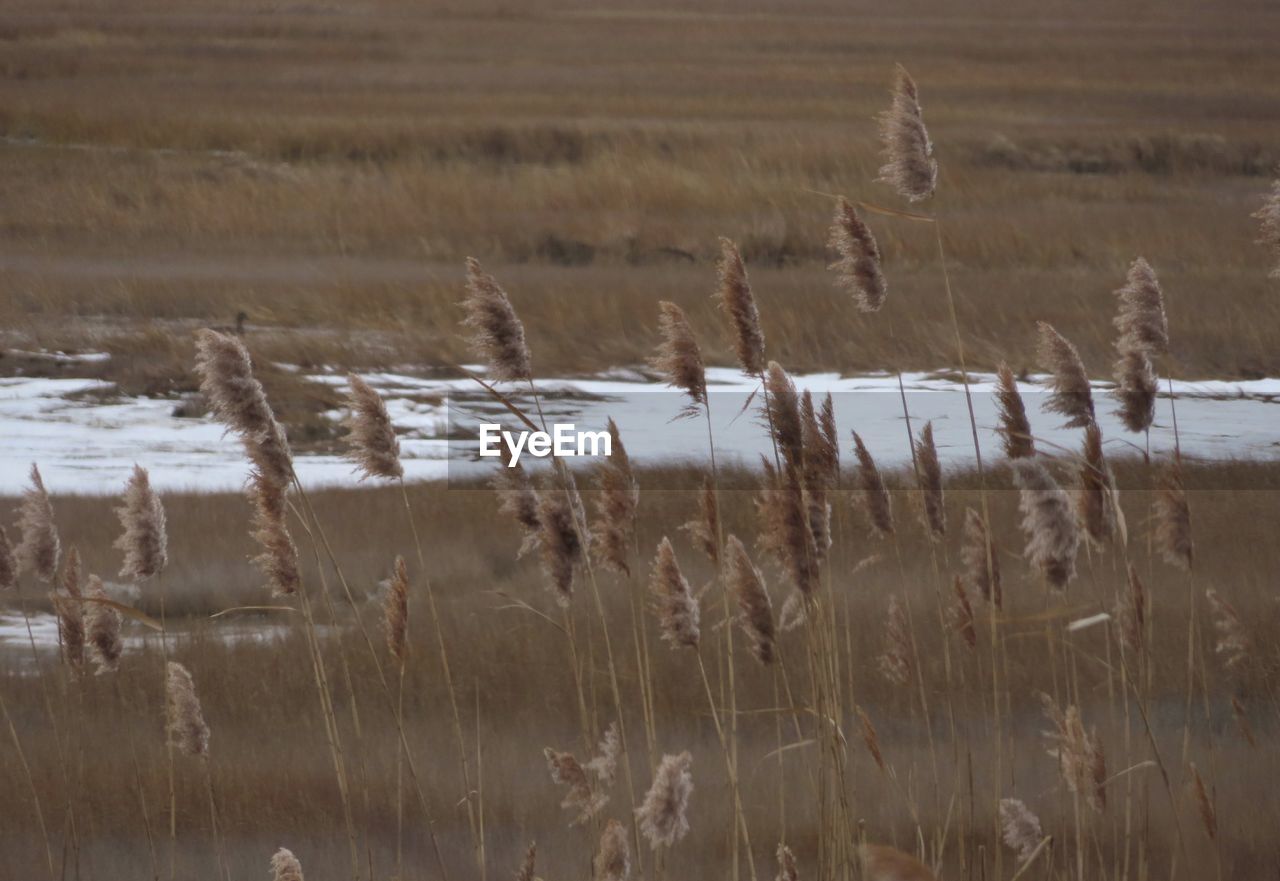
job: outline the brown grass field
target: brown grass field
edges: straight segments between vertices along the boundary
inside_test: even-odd
[[[1110,360],[1107,327],[1086,317],[1106,309],[1130,259],[1144,254],[1162,275],[1171,307],[1179,375],[1277,375],[1276,305],[1252,219],[1280,157],[1273,124],[1280,101],[1279,12],[1265,3],[969,3],[770,2],[674,4],[369,2],[358,4],[28,2],[13,0],[0,16],[0,266],[6,281],[0,324],[22,346],[108,349],[122,356],[149,353],[146,331],[231,323],[240,309],[283,358],[305,364],[439,363],[464,356],[453,332],[463,257],[478,256],[507,283],[537,343],[540,370],[567,373],[639,361],[649,351],[657,293],[687,306],[698,329],[712,328],[710,263],[720,234],[738,241],[751,268],[774,353],[792,370],[949,366],[945,314],[933,292],[934,243],[928,228],[884,217],[873,219],[900,314],[891,328],[853,316],[823,270],[832,192],[892,205],[892,191],[876,183],[875,123],[896,61],[918,79],[943,175],[936,200],[975,365],[1029,366],[1033,318],[1052,321],[1098,366]],[[729,361],[718,334],[705,333],[712,361]]]
[[[740,536],[780,617],[794,596],[806,618],[778,635],[773,664],[758,663],[728,602],[733,567],[713,564],[695,545],[702,469],[636,462],[640,504],[623,577],[555,545],[581,537],[555,520],[563,475],[539,483],[541,547],[520,558],[521,532],[484,484],[371,485],[303,494],[268,430],[249,438],[262,477],[256,507],[239,494],[166,494],[169,564],[162,574],[113,594],[126,615],[118,670],[76,673],[60,649],[0,643],[0,879],[266,879],[272,854],[290,848],[311,880],[511,879],[535,840],[540,879],[773,879],[778,845],[792,849],[803,881],[1188,881],[1276,879],[1280,632],[1276,587],[1280,467],[1270,462],[1183,462],[1184,497],[1163,483],[1169,460],[1115,459],[1120,527],[1070,550],[1078,572],[1063,593],[1029,555],[1008,459],[984,449],[985,471],[944,471],[946,534],[931,536],[916,473],[888,472],[896,530],[877,538],[848,438],[831,488],[830,553],[800,552],[821,517],[814,437],[789,449],[781,427],[766,421],[795,470],[714,472],[724,536]],[[771,357],[790,370],[955,369],[958,334],[970,369],[1035,368],[1035,322],[1048,321],[1075,343],[1092,376],[1111,375],[1116,290],[1139,254],[1160,273],[1172,342],[1160,376],[1250,378],[1280,375],[1280,300],[1256,219],[1280,159],[1280,11],[1268,4],[938,2],[477,3],[13,0],[0,16],[0,376],[57,370],[32,350],[109,351],[111,360],[86,367],[132,393],[171,396],[196,390],[194,329],[232,326],[243,311],[256,372],[295,450],[347,442],[321,415],[342,401],[280,366],[447,368],[480,360],[459,331],[465,257],[476,256],[501,279],[526,327],[537,378],[641,363],[655,351],[660,298],[683,304],[709,364],[734,364],[734,345],[712,300],[719,235],[735,239],[749,268]],[[913,208],[879,182],[875,115],[886,107],[895,61],[913,72],[941,169],[935,198]],[[881,247],[890,296],[880,315],[859,314],[826,267],[834,193],[859,201]],[[119,581],[117,500],[55,493],[51,502],[64,556],[75,546],[88,573]],[[635,816],[661,757],[692,754],[688,837],[652,850]],[[547,767],[547,746],[587,759],[613,722],[627,739],[612,783],[591,770],[586,795],[609,800],[579,824]],[[168,747],[164,661],[188,668],[211,733],[206,753]],[[966,557],[965,510],[988,510],[1004,606],[983,600]],[[283,524],[295,540],[300,590],[275,598],[250,560]],[[407,646],[399,663],[383,616],[397,555],[408,561]],[[2,599],[7,616],[50,612],[50,584],[26,572]],[[1001,799],[1021,800],[1042,825],[1017,852],[999,816]],[[887,875],[862,858],[876,842],[918,857],[930,870]],[[1075,505],[1085,504],[1079,455],[1040,449]],[[650,574],[662,538],[669,537],[692,594]],[[616,819],[630,847],[627,871],[592,862]],[[700,645],[669,648],[691,600],[701,612]],[[1147,594],[1143,623],[1127,627],[1133,567]],[[769,528],[793,478],[805,513]],[[1069,507],[1057,528],[1076,534],[1089,509]],[[595,521],[597,493],[584,475],[585,507]],[[9,538],[18,501],[0,499]]]
[[[1161,755],[1169,767],[1187,853],[1176,877],[1214,878],[1220,853],[1225,878],[1267,878],[1279,859],[1269,794],[1279,768],[1273,743],[1280,712],[1275,685],[1280,654],[1266,636],[1280,625],[1272,575],[1280,561],[1268,537],[1280,500],[1280,472],[1270,465],[1191,468],[1187,476],[1198,558],[1193,578],[1149,556],[1151,492],[1135,488],[1124,493],[1131,549],[1152,596],[1149,690],[1144,698]],[[912,851],[946,827],[942,878],[994,877],[1000,844],[993,834],[990,636],[981,620],[989,607],[974,598],[980,621],[974,649],[940,627],[938,592],[959,569],[957,532],[965,506],[978,505],[973,474],[947,475],[949,539],[937,545],[924,540],[913,491],[894,490],[898,539],[870,538],[857,494],[846,490],[832,500],[837,526],[829,577],[840,621],[843,685],[874,722],[896,783],[874,764],[849,713],[849,785],[868,836]],[[155,616],[162,584],[181,640],[172,655],[192,669],[212,733],[211,766],[232,878],[261,877],[267,856],[282,844],[301,856],[309,878],[340,878],[349,866],[339,803],[301,633],[289,613],[237,613],[237,624],[284,620],[292,630],[275,642],[224,644],[209,613],[241,604],[270,602],[248,562],[245,501],[233,496],[167,496],[173,566],[134,601]],[[519,532],[505,520],[488,529],[497,503],[489,490],[423,485],[411,492],[460,687],[473,776],[479,750],[483,774],[472,797],[483,805],[489,876],[509,877],[529,840],[538,841],[543,877],[586,877],[594,826],[570,828],[540,753],[547,744],[581,753],[573,677],[553,600],[535,561],[515,561]],[[1123,584],[1116,549],[1092,551],[1067,596],[1055,601],[1020,560],[1015,493],[994,492],[991,501],[1007,599],[1000,626],[1005,749],[1002,794],[1024,798],[1056,841],[1035,877],[1075,878],[1072,800],[1045,750],[1037,691],[1076,696],[1086,721],[1100,731],[1111,775],[1106,812],[1085,816],[1086,878],[1170,878],[1179,838],[1135,708],[1116,679],[1121,646],[1109,624],[1066,636],[1061,623],[1113,608]],[[12,646],[4,690],[50,819],[57,863],[84,878],[151,877],[152,866],[140,803],[145,800],[162,876],[167,872],[167,785],[158,643],[128,650],[118,674],[76,679],[42,658],[64,744],[49,738],[42,694],[23,644]],[[695,752],[691,837],[667,859],[671,878],[728,877],[726,780],[698,679],[679,654],[659,643],[649,622],[659,752]],[[744,782],[752,833],[767,842],[785,835],[811,876],[820,821],[812,791],[813,747],[788,750],[778,765],[775,675],[743,653],[737,664]],[[405,712],[452,877],[475,877],[448,707],[419,576],[414,572]],[[353,764],[362,859],[372,859],[376,878],[392,877],[396,854],[395,731],[364,647],[341,600],[342,645],[350,658],[363,737],[355,737],[343,691],[338,710]],[[642,589],[653,545],[670,534],[693,585],[711,583],[715,573],[674,527],[695,515],[697,473],[641,472],[639,482],[671,488],[642,491],[634,580],[602,576],[631,732],[642,731],[629,598]],[[397,490],[321,492],[314,501],[381,652],[380,585],[395,554],[413,554]],[[1253,651],[1243,669],[1225,669],[1200,595],[1205,696],[1196,690],[1189,755],[1213,787],[1219,830],[1216,843],[1204,834],[1180,756],[1184,718],[1187,599],[1209,585],[1231,600],[1245,620]],[[6,746],[0,875],[41,878],[45,856],[25,782]],[[179,877],[218,877],[199,762],[177,757]],[[54,497],[63,540],[80,548],[87,571],[113,573],[119,564],[110,499]],[[891,595],[908,602],[921,661],[919,688],[886,683],[876,664],[887,644],[881,627]],[[582,586],[571,613],[595,661],[582,664],[590,715],[603,726],[614,716],[597,622]],[[725,530],[750,540],[757,528],[749,506],[753,475],[725,475]],[[436,877],[420,811],[408,801],[404,878]],[[781,637],[797,692],[807,690],[802,631]],[[1230,698],[1241,699],[1257,746],[1249,746],[1232,715]],[[1138,488],[1149,479],[1144,466],[1121,465],[1119,482]],[[604,815],[627,819],[625,786],[619,781]],[[757,847],[761,876],[772,873],[771,845]],[[636,776],[646,781],[644,746],[633,746]],[[777,804],[779,771],[785,772],[785,817]],[[783,578],[767,569],[776,604]],[[327,661],[338,669],[338,642],[329,641]],[[932,712],[930,729],[921,722],[921,694]],[[76,837],[65,827],[68,804],[74,809]],[[1003,851],[1005,878],[1013,873],[1013,854]],[[29,607],[45,605],[27,583]],[[707,599],[703,625],[719,617]],[[783,741],[795,742],[787,713]],[[1008,485],[1002,466],[992,485]],[[715,639],[702,651],[712,665]]]

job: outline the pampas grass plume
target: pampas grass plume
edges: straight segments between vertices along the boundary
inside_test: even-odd
[[[123,505],[115,510],[124,531],[112,546],[125,552],[120,575],[137,583],[158,575],[167,564],[167,531],[165,511],[159,495],[152,489],[146,469],[135,465],[123,495]]]
[[[14,552],[20,571],[30,571],[40,580],[46,583],[52,583],[56,576],[61,549],[60,538],[57,530],[51,501],[37,465],[32,464],[30,471],[31,486],[23,492],[19,509],[19,520],[20,542]]]
[[[879,180],[893,186],[902,197],[912,202],[927,199],[933,194],[936,184],[938,169],[933,153],[932,145],[925,125],[915,82],[903,66],[899,65],[895,69],[891,108],[879,115],[879,125],[885,161],[879,172]]]
[[[403,477],[403,468],[400,459],[400,446],[383,399],[369,384],[355,374],[348,374],[349,389],[348,400],[349,415],[345,423],[350,432],[350,454],[363,478],[380,478],[395,480]]]
[[[765,340],[758,311],[742,257],[736,245],[728,238],[720,238],[721,255],[717,265],[719,287],[715,296],[719,306],[729,317],[733,326],[735,352],[742,370],[751,376],[761,376],[765,367]]]
[[[689,800],[693,790],[693,784],[691,772],[692,757],[688,751],[675,755],[664,755],[654,776],[654,780],[641,805],[636,811],[641,832],[655,851],[663,846],[670,847],[685,837],[690,828],[687,816]]]
[[[828,245],[839,257],[827,267],[836,273],[837,285],[852,295],[857,308],[863,312],[876,312],[882,307],[887,296],[887,285],[881,267],[881,253],[871,230],[858,214],[853,205],[842,197],[838,201],[829,235]]]
[[[490,376],[497,381],[530,381],[532,377],[531,355],[526,342],[524,327],[511,304],[507,294],[494,277],[483,270],[479,261],[474,258],[466,258],[466,288],[462,305],[466,314],[462,324],[470,330],[470,344],[478,359],[487,364]]]

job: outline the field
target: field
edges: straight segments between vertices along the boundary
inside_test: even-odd
[[[1166,379],[1254,380],[1280,376],[1280,290],[1256,218],[1280,165],[1280,12],[1267,5],[906,3],[505,3],[11,2],[0,16],[0,378],[106,378],[121,401],[146,395],[225,426],[256,469],[246,494],[133,490],[122,572],[120,502],[62,484],[1,501],[0,597],[0,879],[300,879],[278,849],[295,853],[308,881],[535,878],[521,863],[536,841],[538,878],[823,881],[1269,879],[1280,865],[1273,792],[1280,765],[1278,463],[1182,457],[1175,399],[1126,374],[1141,431],[1115,432],[1109,380],[1118,350]],[[767,437],[774,454],[759,468],[635,458],[636,496],[618,458],[577,472],[541,467],[523,496],[478,481],[400,483],[377,396],[307,378],[340,370],[460,378],[464,364],[496,384],[473,389],[530,427],[543,414],[538,382],[626,367],[672,383],[715,446],[703,367],[739,364],[766,390],[729,430]],[[953,381],[1007,362],[1020,379],[1049,375],[1022,428],[1001,398],[1002,448],[984,446],[982,462],[938,469],[931,428],[907,411],[901,452],[881,475],[799,398],[784,373],[940,370]],[[882,182],[876,116],[888,106],[897,62],[914,77],[939,166],[935,195],[915,204]],[[880,244],[854,298],[838,286],[828,234],[839,195],[852,201]],[[716,277],[721,235],[735,241],[749,273],[767,358],[725,317],[742,291]],[[352,453],[372,478],[355,488],[319,489],[298,478],[292,455]],[[1137,325],[1116,336],[1117,288],[1143,285],[1139,255],[1159,274],[1158,303],[1120,299]],[[921,860],[909,878],[875,866],[877,843]],[[876,315],[866,306],[872,261],[889,293]],[[157,558],[155,503],[165,511],[168,561]],[[1070,418],[1080,441],[1046,442]],[[333,415],[364,405],[353,432]],[[689,752],[693,790],[673,771]],[[1075,345],[1054,350],[1044,320]],[[508,294],[465,263],[477,257]]]

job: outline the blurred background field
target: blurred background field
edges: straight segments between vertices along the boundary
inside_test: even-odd
[[[157,338],[204,323],[231,325],[241,310],[276,359],[303,364],[437,363],[462,356],[454,331],[463,257],[476,255],[507,284],[528,326],[544,373],[583,371],[639,361],[650,349],[658,295],[686,305],[698,330],[710,328],[716,236],[735,238],[750,266],[774,353],[792,370],[950,367],[929,228],[881,216],[872,221],[885,255],[894,312],[889,327],[855,317],[824,271],[831,193],[893,204],[889,188],[871,183],[878,165],[873,117],[884,105],[894,62],[906,63],[917,79],[943,173],[937,200],[975,366],[1029,365],[1033,320],[1053,321],[1100,374],[1109,362],[1109,299],[1134,255],[1145,254],[1163,278],[1180,376],[1244,377],[1280,374],[1276,302],[1253,220],[1280,155],[1274,120],[1280,103],[1280,11],[1267,3],[1126,3],[752,2],[727,4],[316,2],[13,2],[0,19],[0,321],[7,346],[113,350],[119,373],[166,356]],[[729,360],[718,334],[704,333],[714,361]]]

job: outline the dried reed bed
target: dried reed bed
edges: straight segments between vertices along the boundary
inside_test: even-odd
[[[199,698],[219,755],[239,758],[212,769],[232,867],[252,875],[283,840],[309,865],[346,859],[304,641],[299,634],[271,644],[222,644],[208,613],[262,598],[244,526],[245,502],[236,496],[165,496],[170,528],[170,613],[180,610],[172,659],[198,671]],[[461,642],[450,657],[456,681],[480,692],[485,708],[485,801],[491,866],[517,866],[530,837],[538,839],[541,865],[582,865],[589,846],[555,817],[560,795],[536,770],[546,743],[573,743],[577,726],[573,688],[547,686],[565,679],[562,639],[554,628],[505,599],[546,597],[536,560],[514,561],[521,534],[514,523],[493,523],[492,495],[479,484],[472,489],[411,486],[421,530],[452,549],[438,560],[437,592],[446,633],[492,633],[492,637]],[[1279,626],[1265,573],[1280,562],[1262,532],[1280,497],[1280,472],[1270,465],[1187,466],[1184,476],[1197,517],[1198,563],[1255,636]],[[1243,874],[1276,858],[1267,812],[1244,808],[1265,801],[1259,786],[1276,759],[1266,747],[1251,748],[1234,719],[1230,699],[1238,699],[1261,744],[1276,723],[1268,703],[1278,658],[1266,641],[1254,639],[1248,664],[1227,668],[1205,634],[1214,718],[1227,725],[1215,736],[1218,810],[1230,865]],[[902,782],[895,783],[857,743],[853,770],[871,831],[911,851],[913,822],[899,786],[911,789],[910,770],[932,779],[916,699],[893,688],[875,670],[884,644],[865,624],[851,628],[850,682],[876,727],[884,760]],[[838,513],[832,549],[835,586],[851,621],[880,622],[894,593],[909,605],[919,628],[934,604],[928,539],[914,522],[898,525],[907,590],[890,556],[855,513],[859,497],[848,489],[831,497]],[[1008,693],[1014,715],[1030,733],[1042,727],[1034,691],[1046,688],[1047,653],[1038,619],[1045,607],[1046,589],[1019,556],[1017,495],[1011,488],[992,493],[993,534],[1002,540],[1002,582],[1007,613],[1019,621],[1010,640]],[[407,525],[378,515],[399,506],[395,488],[317,493],[314,500],[320,518],[346,518],[334,548],[366,600],[360,608],[372,628],[383,616],[378,582],[390,574],[395,553],[413,544]],[[725,802],[713,797],[723,780],[723,761],[700,685],[677,665],[654,664],[654,699],[666,749],[691,749],[695,779],[690,811],[694,830],[732,821]],[[86,764],[77,779],[101,840],[81,844],[84,864],[99,871],[146,871],[145,840],[127,761]],[[1171,566],[1139,562],[1150,596],[1151,707],[1175,707],[1152,717],[1157,737],[1175,753],[1180,732],[1185,598]],[[452,729],[430,629],[410,627],[404,711],[412,742],[450,743]],[[701,475],[689,469],[636,469],[645,491],[638,511],[637,541],[648,547],[697,508]],[[367,742],[373,811],[368,822],[379,866],[393,866],[395,850],[395,734],[374,703]],[[39,689],[29,677],[9,678],[6,696],[51,817],[63,815],[56,748],[28,735],[43,724]],[[119,561],[108,498],[54,497],[55,512],[63,534],[76,536],[86,571],[107,571]],[[1063,815],[1054,764],[1030,736],[1012,757],[1021,796],[1057,838],[1070,814]],[[179,867],[194,872],[215,862],[203,784],[178,765]],[[130,642],[116,674],[131,707],[161,707],[158,642],[144,654]],[[1084,717],[1097,725],[1109,757],[1122,755],[1123,733],[1109,722],[1100,664],[1081,666]],[[728,534],[754,535],[753,475],[722,473],[723,526]],[[818,818],[805,806],[808,788],[799,763],[786,791],[790,846],[811,855]],[[1073,582],[1068,597],[1079,613],[1108,603],[1118,577],[1109,552],[1095,559],[1098,588],[1091,573]],[[1152,498],[1142,465],[1123,458],[1114,463],[1129,523],[1141,524]],[[771,679],[744,650],[739,669],[740,703],[748,711],[777,706]],[[945,503],[950,522],[960,523],[977,503],[975,475],[948,473]],[[931,701],[948,688],[938,633],[922,634],[922,673]],[[969,745],[979,781],[994,758],[977,717],[960,715],[958,737]],[[468,824],[446,787],[430,796],[446,839],[466,841]],[[82,680],[85,719],[120,725],[111,689]],[[1133,771],[1152,790],[1153,844],[1177,849],[1152,770]],[[41,871],[42,850],[30,841],[6,852],[6,871],[21,876]],[[724,865],[726,854],[712,839],[677,854],[686,870]],[[743,755],[763,755],[775,748],[771,721],[741,729]],[[693,553],[688,539],[672,536],[691,584],[706,583],[713,565]],[[164,760],[143,767],[144,793],[153,807],[168,800]],[[961,704],[980,705],[981,662],[966,655]],[[914,476],[893,470],[883,474],[896,506],[910,508]],[[127,718],[139,746],[162,744],[160,718]],[[457,762],[444,748],[421,760],[432,779],[453,780]],[[16,795],[4,815],[5,828],[35,832],[33,816]],[[754,830],[775,828],[779,818],[767,797],[748,811]],[[1106,652],[1102,626],[1075,637],[1082,657]],[[598,674],[588,701],[606,713],[611,704],[607,679]],[[616,621],[630,615],[627,598],[608,589],[605,612]],[[406,841],[405,864],[429,865],[432,858],[423,842]],[[744,767],[749,786],[773,787],[768,764]],[[632,656],[617,658],[628,692],[640,676]],[[985,606],[973,591],[980,651],[986,650]],[[776,607],[781,604],[779,572],[760,566]],[[352,655],[356,681],[376,678],[367,659]],[[975,827],[969,852],[985,841],[989,855],[1000,842]],[[468,847],[458,846],[449,859],[457,873],[469,866]],[[957,560],[964,537],[952,529],[942,544]],[[795,653],[801,633],[778,633],[781,651]],[[1197,717],[1193,748],[1207,748],[1209,727]],[[128,851],[102,847],[107,835],[136,842]],[[217,593],[197,574],[205,566],[220,575]],[[262,737],[263,727],[291,731],[288,742]],[[927,827],[942,821],[922,799],[919,809]],[[1211,853],[1194,845],[1192,858],[1211,869]],[[156,614],[155,598],[144,593],[135,604]],[[1187,824],[1198,823],[1194,801],[1185,802]],[[867,553],[881,554],[881,562],[856,568]],[[412,828],[418,808],[406,802],[406,826]],[[125,639],[139,636],[138,625],[125,621]],[[332,640],[324,644],[331,666],[338,663]],[[942,755],[942,775],[950,780],[951,758]],[[279,620],[260,612],[243,623]],[[5,775],[20,773],[6,752]],[[651,628],[655,660],[665,657]],[[443,492],[447,507],[427,503]],[[1229,770],[1243,761],[1254,773]],[[19,661],[21,645],[5,649]]]

